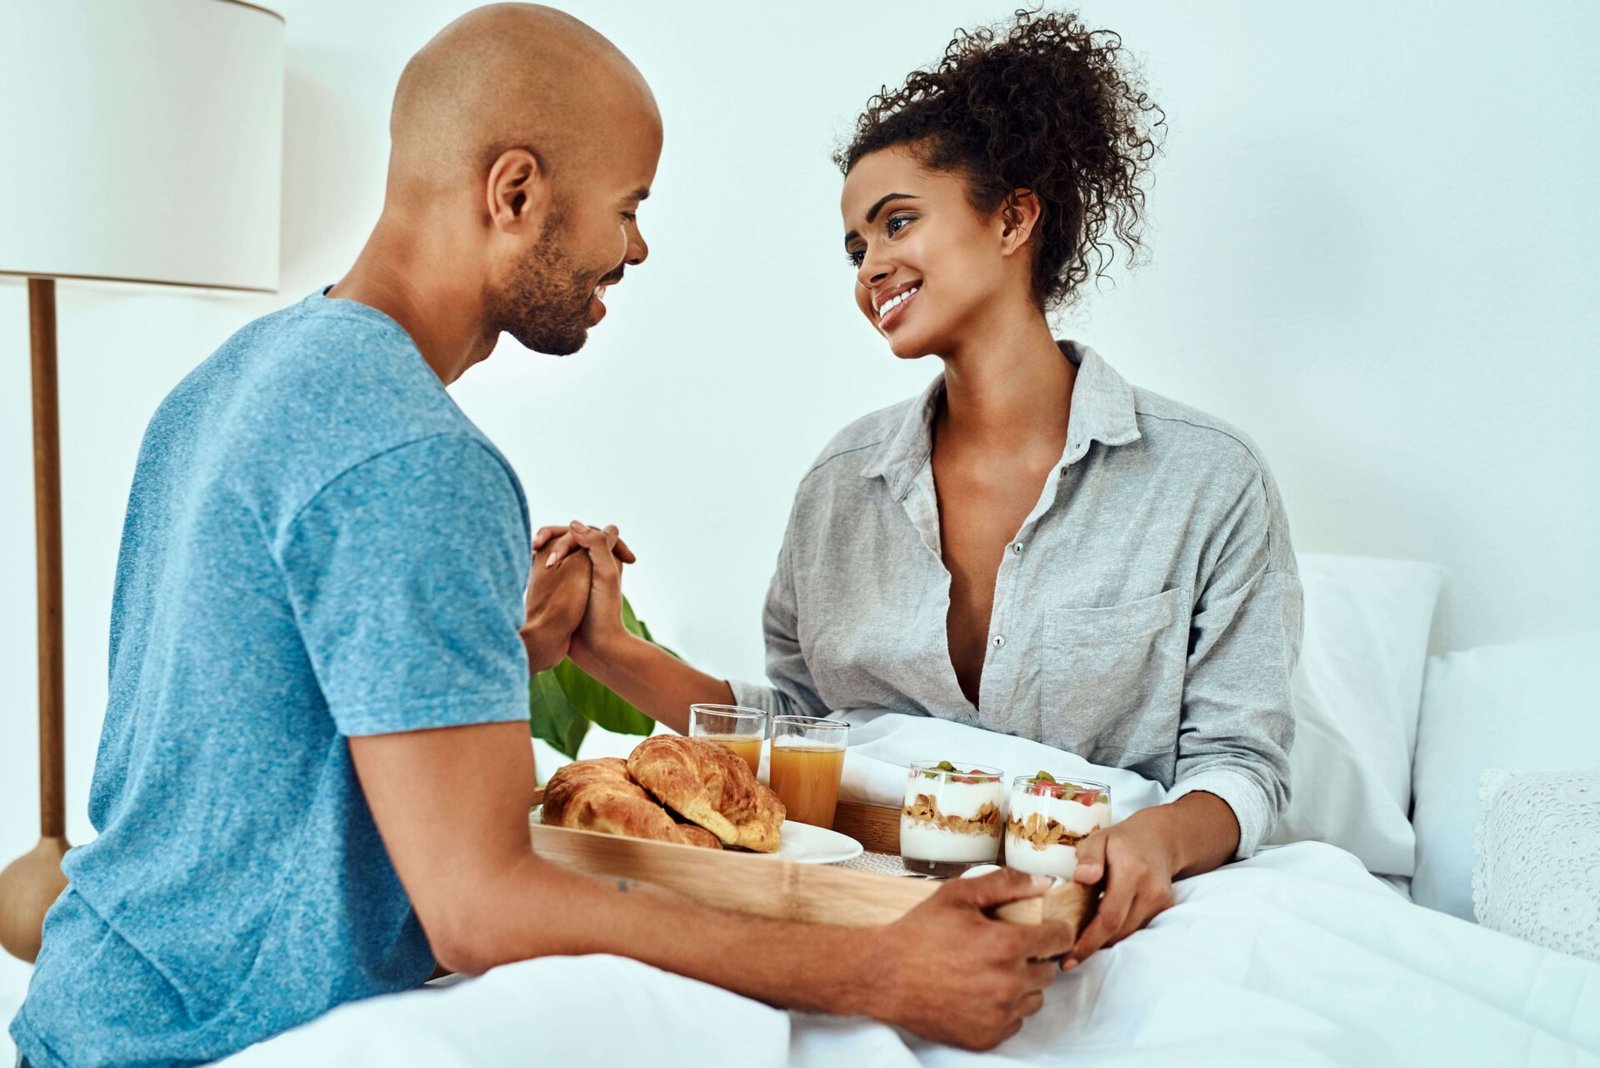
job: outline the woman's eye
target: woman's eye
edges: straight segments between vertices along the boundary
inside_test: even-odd
[[[907,214],[891,215],[885,224],[886,232],[892,236],[897,233],[913,220],[912,216]]]
[[[860,249],[847,250],[847,260],[852,267],[859,269],[863,262],[864,258],[864,250]]]

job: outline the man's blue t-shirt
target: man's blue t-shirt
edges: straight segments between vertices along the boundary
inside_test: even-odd
[[[382,843],[352,768],[346,737],[526,718],[527,658],[519,637],[531,538],[523,492],[509,465],[452,401],[402,327],[370,306],[316,295],[246,326],[170,393],[149,424],[133,481],[118,567],[110,639],[110,694],[89,805],[97,839],[67,854],[68,888],[48,914],[38,966],[11,1034],[34,1066],[207,1062],[309,1020],[346,1001],[420,985],[436,965]]]

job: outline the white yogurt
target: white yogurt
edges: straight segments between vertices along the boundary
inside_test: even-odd
[[[1100,801],[1087,806],[1071,799],[1029,793],[1023,786],[1019,785],[1012,791],[1005,842],[1006,864],[1011,868],[1031,874],[1040,874],[1071,878],[1077,866],[1076,847],[1065,842],[1040,846],[1009,831],[1009,820],[1026,823],[1031,815],[1037,814],[1041,820],[1053,820],[1070,834],[1082,837],[1111,824],[1111,811],[1107,796],[1102,789]]]
[[[1029,874],[1038,874],[1070,878],[1076,870],[1077,864],[1075,847],[1058,843],[1038,848],[1030,842],[1008,834],[1006,838],[1005,866]]]
[[[992,778],[984,778],[977,782],[957,782],[956,777],[968,777],[969,767],[930,776],[913,769],[908,778],[900,829],[900,851],[903,859],[942,863],[965,864],[996,861],[1003,822],[994,824],[994,834],[979,826],[953,830],[936,822],[912,818],[906,811],[924,797],[930,798],[939,816],[977,821],[985,805],[993,806],[1000,821],[1004,819],[1005,787],[1001,773],[995,769]]]
[[[998,857],[999,837],[981,833],[959,833],[902,817],[900,833],[900,850],[902,857],[930,861],[966,863],[971,862],[992,862]]]

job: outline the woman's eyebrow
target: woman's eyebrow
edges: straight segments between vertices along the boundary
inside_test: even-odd
[[[891,192],[878,199],[868,210],[865,215],[865,220],[868,224],[872,223],[879,212],[885,204],[892,200],[901,199],[913,200],[918,198],[910,194]],[[859,236],[858,231],[852,230],[846,234],[844,240],[847,245]]]

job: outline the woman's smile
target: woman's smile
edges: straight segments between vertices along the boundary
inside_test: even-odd
[[[914,282],[901,284],[887,290],[882,294],[874,294],[873,303],[877,318],[878,329],[886,333],[904,317],[907,309],[920,291],[922,284],[921,280]]]

